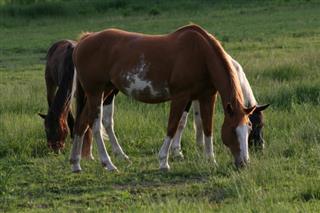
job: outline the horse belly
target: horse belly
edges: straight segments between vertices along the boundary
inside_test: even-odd
[[[170,99],[170,94],[169,89],[165,82],[163,82],[159,84],[159,82],[156,83],[150,80],[139,78],[139,76],[137,75],[132,75],[127,77],[127,81],[126,85],[121,85],[123,86],[118,87],[124,94],[142,102],[151,103],[157,103],[166,101]]]

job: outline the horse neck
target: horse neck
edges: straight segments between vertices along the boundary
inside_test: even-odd
[[[224,108],[224,110],[229,102],[235,111],[241,112],[242,111],[241,107],[243,106],[243,95],[241,89],[239,80],[230,59],[221,46],[218,41],[213,38],[213,37],[209,37],[212,48],[213,51],[208,51],[209,55],[207,57],[207,64],[210,75],[212,85],[217,89],[221,97]]]
[[[227,105],[227,104],[231,104],[234,110],[240,110],[243,102],[242,99],[242,94],[240,94],[238,90],[235,90],[235,88],[233,84],[236,84],[235,79],[230,78],[225,72],[221,72],[224,74],[221,74],[214,76],[214,85],[215,87],[218,91],[221,97],[223,106],[225,110]],[[236,81],[238,80],[237,78]]]
[[[53,117],[59,120],[59,119],[63,118],[65,119],[68,113],[70,106],[71,101],[74,91],[74,84],[76,77],[76,75],[74,69],[74,67],[71,56],[65,59],[65,60],[63,68],[64,68],[63,72],[63,76],[56,94],[52,104],[49,110],[48,115]]]

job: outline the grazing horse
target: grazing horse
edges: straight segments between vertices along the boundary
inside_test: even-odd
[[[235,60],[230,56],[230,58],[235,69],[240,83],[243,94],[246,107],[251,107],[256,106],[255,110],[249,116],[250,121],[252,125],[252,130],[249,136],[249,147],[253,146],[261,150],[264,148],[264,144],[263,133],[262,129],[264,124],[263,122],[264,118],[262,111],[266,109],[270,104],[260,105],[259,106],[254,96],[250,85],[248,81],[241,65]],[[190,104],[185,110],[182,116],[176,133],[173,139],[171,149],[175,157],[183,158],[183,154],[181,148],[181,140],[182,134],[187,122],[188,114],[190,108]],[[204,144],[204,137],[200,112],[199,101],[192,101],[194,116],[194,125],[196,133],[196,141],[199,148],[203,148]]]
[[[76,83],[74,73],[74,66],[72,58],[72,54],[77,42],[69,40],[62,40],[53,44],[49,49],[46,57],[47,61],[45,71],[45,79],[47,91],[47,99],[49,108],[47,115],[38,113],[45,120],[44,123],[48,146],[56,152],[60,151],[64,146],[68,131],[67,124],[73,137],[73,130],[74,120],[70,108],[70,100],[73,95]],[[119,145],[113,129],[113,99],[116,93],[115,91],[104,101],[105,110],[104,114],[106,130],[110,140],[114,153],[128,160],[128,157],[122,150],[121,146]],[[92,130],[88,129],[85,135],[85,142],[82,151],[82,156],[89,159],[93,159],[91,146],[92,142]]]
[[[84,105],[78,105],[77,118],[75,123],[74,136],[70,159],[73,172],[81,171],[80,160],[84,133],[91,126],[95,137],[102,164],[109,171],[118,170],[113,164],[105,148],[101,131],[102,126],[103,100],[116,89],[137,100],[147,103],[159,103],[167,101],[171,101],[170,111],[166,136],[159,153],[160,169],[166,170],[170,168],[168,163],[169,151],[173,138],[184,110],[188,103],[193,100],[198,100],[201,112],[202,125],[205,137],[205,151],[207,158],[214,160],[212,137],[212,119],[214,106],[218,91],[221,97],[224,111],[224,121],[221,131],[223,143],[229,148],[234,157],[236,166],[241,167],[249,161],[248,138],[250,130],[250,122],[248,116],[256,107],[245,108],[243,97],[239,81],[229,58],[217,39],[200,27],[195,25],[190,25],[181,28],[174,32],[166,35],[148,35],[123,31],[116,29],[108,29],[100,32],[88,34],[82,38],[74,49],[73,58],[77,72],[77,77],[86,96],[86,101]]]
[[[72,59],[72,55],[76,42],[69,40],[62,40],[53,44],[48,50],[46,58],[47,60],[45,70],[45,78],[47,94],[48,110],[47,115],[38,113],[44,119],[44,123],[48,146],[56,152],[58,152],[64,148],[64,142],[68,133],[68,125],[71,132],[71,136],[73,136],[74,119],[70,111],[70,102],[72,94],[72,88],[74,77],[74,65]]]
[[[237,73],[240,83],[244,98],[246,107],[251,107],[256,106],[255,110],[249,116],[250,121],[252,125],[252,130],[249,136],[249,148],[253,147],[259,149],[257,150],[262,150],[264,147],[263,131],[262,131],[264,124],[264,116],[262,111],[266,109],[270,104],[258,105],[258,104],[254,96],[250,85],[248,81],[241,65],[234,59],[230,56],[233,65]],[[181,148],[181,139],[183,131],[186,125],[189,111],[191,106],[191,101],[187,106],[181,118],[176,132],[172,144],[171,149],[174,157],[184,158]],[[194,116],[194,125],[196,133],[196,141],[198,146],[202,149],[204,146],[204,136],[202,127],[202,123],[200,114],[199,101],[192,101],[193,110]]]

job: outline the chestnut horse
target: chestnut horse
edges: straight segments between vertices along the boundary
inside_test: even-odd
[[[252,107],[256,105],[256,107],[252,114],[249,115],[249,118],[252,125],[252,130],[249,136],[249,148],[255,148],[258,150],[262,150],[264,147],[263,131],[264,121],[263,109],[264,111],[270,104],[259,105],[256,100],[254,96],[250,85],[248,81],[241,65],[234,59],[229,56],[235,69],[240,82],[241,87],[244,97],[246,107]],[[191,106],[191,101],[187,106],[181,118],[176,132],[172,144],[171,148],[174,157],[182,158],[184,157],[181,148],[181,139],[183,131],[186,125],[189,111]],[[198,146],[202,149],[204,146],[204,136],[202,127],[202,123],[200,114],[199,101],[192,101],[194,116],[194,125],[196,133],[196,141]]]
[[[264,123],[264,116],[262,111],[266,109],[270,104],[258,105],[258,104],[254,96],[250,85],[248,81],[241,65],[234,59],[229,56],[235,69],[240,82],[241,87],[244,97],[246,107],[252,107],[256,105],[256,107],[252,114],[249,115],[249,118],[252,125],[252,130],[249,136],[249,148],[254,148],[258,150],[264,149],[263,129]],[[183,131],[186,125],[189,111],[191,106],[191,102],[189,102],[181,118],[176,132],[172,144],[171,148],[174,157],[182,158],[184,157],[181,148],[181,139]],[[196,133],[196,141],[198,146],[202,149],[204,146],[204,136],[202,127],[202,123],[200,114],[199,101],[192,101],[194,116],[194,125]],[[112,99],[115,96],[111,95]]]
[[[48,106],[49,106],[47,115],[39,113],[40,116],[45,119],[44,123],[48,146],[56,152],[58,152],[63,149],[68,132],[68,124],[72,137],[74,121],[70,108],[70,102],[75,88],[74,63],[73,65],[72,55],[74,48],[77,43],[76,41],[68,40],[62,40],[54,43],[49,49],[46,57],[47,61],[45,71],[45,78],[47,93]],[[104,103],[106,111],[104,112],[106,131],[109,137],[114,153],[128,160],[128,157],[122,150],[121,146],[119,145],[113,129],[113,99],[116,93],[115,92],[106,99]],[[82,156],[89,159],[93,159],[91,147],[92,139],[92,133],[91,129],[88,129],[85,136],[85,145],[82,151]]]
[[[270,104],[258,105],[258,104],[254,96],[250,85],[247,79],[242,67],[236,60],[229,56],[236,71],[240,84],[243,94],[246,107],[251,107],[256,106],[255,110],[249,116],[250,121],[252,125],[252,130],[249,136],[249,147],[253,147],[261,151],[264,147],[263,131],[262,131],[264,124],[264,116],[262,111],[266,109]],[[186,125],[190,106],[188,107],[183,114],[179,123],[177,131],[173,139],[171,149],[175,157],[183,158],[183,154],[181,148],[181,139],[183,131]],[[194,126],[196,133],[196,141],[198,146],[202,149],[204,145],[204,137],[200,112],[199,101],[192,101],[194,116]]]
[[[72,136],[73,128],[73,116],[69,111],[67,120],[63,117],[64,113],[70,107],[70,103],[67,103],[70,96],[64,95],[71,92],[73,81],[74,68],[71,55],[77,42],[69,40],[62,40],[55,43],[49,48],[46,59],[47,59],[45,74],[47,93],[47,99],[49,107],[49,111],[48,116],[39,113],[39,115],[45,119],[45,128],[49,147],[56,151],[60,150],[64,145],[67,134],[66,124],[67,122]],[[256,147],[263,148],[263,138],[262,134],[263,120],[262,110],[268,106],[266,105],[258,106],[249,83],[241,66],[237,61],[231,58],[232,63],[236,70],[244,96],[245,102],[247,107],[257,106],[252,115],[249,116],[253,128],[249,136],[249,143],[253,139]],[[105,128],[110,140],[114,154],[124,158],[128,159],[118,142],[113,129],[113,106],[114,108],[113,98],[117,93],[115,92],[105,100],[104,105]],[[183,130],[186,124],[186,121],[191,104],[191,101],[186,108],[179,123],[177,131],[174,137],[171,149],[175,157],[183,157],[180,143]],[[195,100],[193,103],[197,144],[203,147],[204,143],[204,137],[201,122],[199,107],[199,103]],[[82,157],[89,159],[93,159],[92,150],[92,138],[91,129],[88,129],[85,138],[85,142],[82,151]],[[58,110],[57,107],[65,107],[65,109]],[[55,92],[58,86],[60,88]],[[57,93],[61,95],[56,96]]]
[[[221,131],[223,143],[229,148],[234,157],[237,168],[244,165],[249,161],[248,138],[250,130],[250,122],[248,116],[256,107],[245,108],[240,84],[230,60],[228,56],[216,38],[197,25],[190,25],[181,28],[171,34],[163,35],[148,35],[123,31],[116,29],[108,29],[100,32],[88,34],[80,40],[73,53],[73,59],[77,72],[77,77],[84,91],[87,100],[83,106],[78,106],[74,132],[74,137],[70,159],[73,172],[81,171],[80,163],[83,138],[88,127],[92,127],[93,132],[103,166],[110,171],[117,169],[113,164],[105,148],[101,131],[102,127],[103,99],[117,89],[129,96],[146,103],[156,103],[171,101],[170,111],[166,137],[159,153],[160,169],[169,170],[168,160],[171,143],[184,110],[188,103],[193,100],[198,100],[201,111],[202,124],[205,137],[205,151],[207,158],[214,160],[212,137],[212,118],[217,92],[221,95],[225,118]]]

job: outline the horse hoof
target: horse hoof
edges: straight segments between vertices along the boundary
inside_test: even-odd
[[[184,156],[181,150],[173,150],[173,158],[179,160],[183,160],[184,158]]]
[[[83,170],[81,168],[76,166],[72,166],[72,173],[79,173]]]
[[[71,170],[73,173],[77,173],[81,172],[82,168],[81,170],[81,167],[79,163],[75,163],[71,165]]]
[[[107,170],[111,172],[118,172],[118,171],[117,167],[112,164],[102,162],[102,166]]]
[[[115,173],[119,173],[119,171],[116,167],[112,168],[111,168],[103,167],[110,172]]]
[[[82,158],[85,160],[93,160],[91,161],[95,160],[95,159],[93,155],[88,155],[90,156],[83,156]]]
[[[170,167],[168,166],[166,167],[160,167],[160,169],[158,169],[162,172],[166,172],[170,171]]]
[[[175,160],[184,160],[184,156],[182,152],[178,153],[180,154],[174,154],[173,157]]]
[[[126,154],[122,153],[116,153],[116,157],[121,160],[128,161],[126,162],[130,162],[130,160],[128,156]]]

